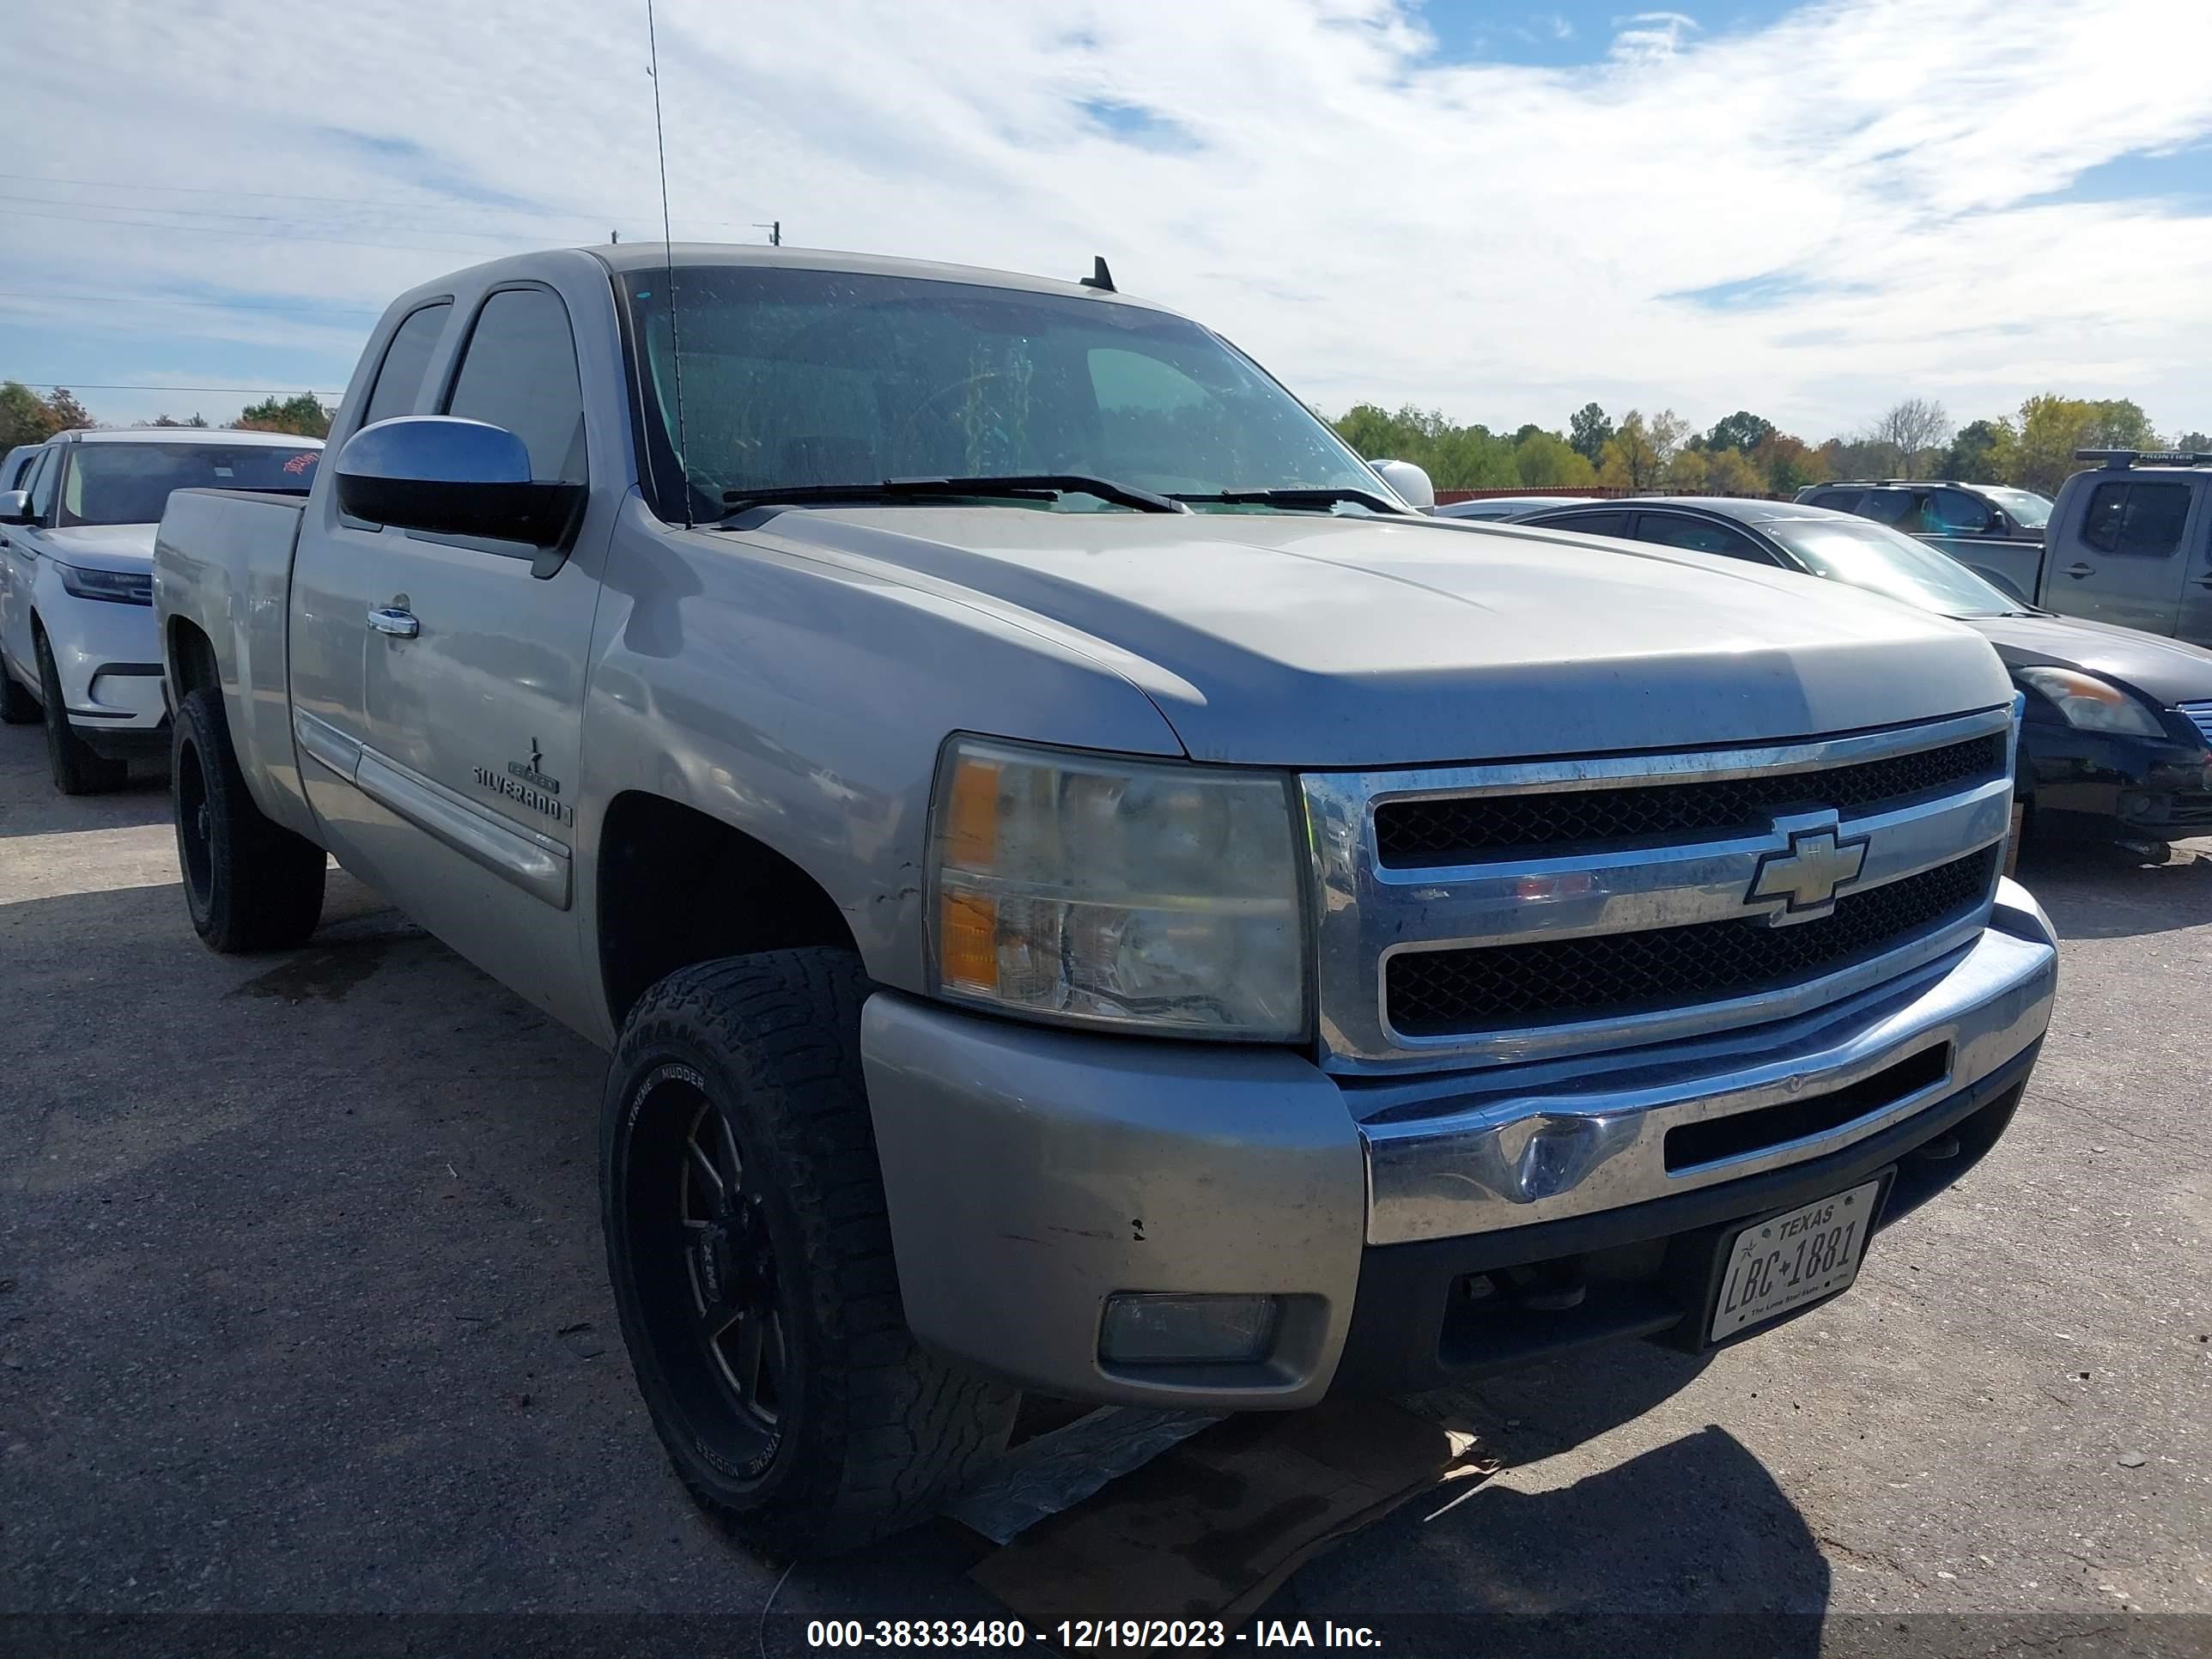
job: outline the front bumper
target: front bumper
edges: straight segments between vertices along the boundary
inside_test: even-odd
[[[1941,1189],[1997,1139],[2032,1067],[2056,991],[2056,939],[2032,897],[2004,882],[1990,927],[1952,957],[1849,1003],[1754,1032],[1583,1060],[1370,1086],[1342,1082],[1290,1052],[1092,1036],[977,1018],[884,992],[864,1012],[863,1048],[907,1322],[928,1346],[1025,1386],[1070,1398],[1211,1409],[1285,1408],[1312,1403],[1334,1388],[1393,1392],[1433,1386],[1606,1337],[1671,1334],[1694,1346],[1715,1256],[1734,1224],[1834,1192],[1897,1164],[1885,1219]],[[1273,1350],[1258,1362],[1208,1366],[1107,1366],[1097,1355],[1104,1302],[1118,1291],[1272,1295],[1283,1298]],[[1574,1307],[1540,1310],[1501,1295],[1471,1314],[1470,1279],[1534,1265],[1584,1286]]]
[[[2037,833],[2059,839],[2109,839],[2124,836],[2169,841],[2212,834],[2212,755],[2200,740],[2090,732],[2037,720],[2023,726],[2020,768],[2030,782]]]
[[[70,723],[94,748],[133,752],[158,742],[165,718],[158,628],[152,606],[79,598],[68,592],[50,561],[44,561],[39,574],[35,607],[53,656]]]

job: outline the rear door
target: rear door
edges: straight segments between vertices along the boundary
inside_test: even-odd
[[[2191,479],[2121,473],[2088,483],[2082,505],[2064,527],[2063,539],[2047,551],[2046,604],[2058,611],[2170,635],[2177,629],[2187,558],[2185,554],[2196,493]]]

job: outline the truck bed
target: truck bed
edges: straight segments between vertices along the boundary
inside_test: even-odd
[[[289,589],[292,559],[308,500],[305,494],[191,488],[171,494],[157,532],[154,561],[158,605],[166,623],[162,646],[173,698],[182,696],[188,668],[181,634],[194,629],[212,645],[234,747],[254,801],[273,821],[306,835],[313,828],[300,781],[289,722],[286,658]]]

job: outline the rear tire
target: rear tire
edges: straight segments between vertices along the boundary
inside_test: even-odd
[[[204,943],[220,953],[241,953],[295,947],[310,937],[320,919],[327,859],[323,848],[267,818],[251,799],[234,751],[220,692],[204,688],[186,695],[177,711],[172,735],[172,794],[180,866],[193,927]]]
[[[128,782],[128,764],[125,760],[98,756],[75,731],[70,720],[56,664],[43,631],[34,635],[34,648],[41,684],[40,694],[52,778],[56,789],[66,797],[111,792]]]
[[[857,1547],[926,1519],[997,1456],[1011,1430],[1019,1391],[926,1354],[905,1325],[860,1060],[859,1013],[871,986],[851,951],[810,948],[725,959],[680,969],[647,991],[629,1016],[609,1075],[602,1128],[603,1212],[611,1276],[639,1388],[675,1469],[694,1500],[734,1534],[769,1548],[813,1555]]]
[[[42,711],[39,699],[19,683],[3,664],[0,664],[0,723],[10,725],[27,725],[40,720]]]

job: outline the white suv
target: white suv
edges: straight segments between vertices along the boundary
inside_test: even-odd
[[[14,724],[44,719],[54,786],[75,795],[121,786],[132,753],[167,756],[167,735],[161,653],[153,611],[151,562],[157,527],[171,490],[196,485],[305,495],[319,458],[322,441],[286,434],[222,430],[142,428],[64,433],[43,446],[19,489],[0,492],[0,718]]]

